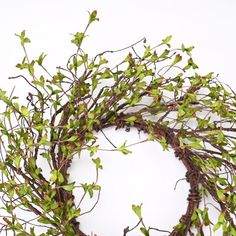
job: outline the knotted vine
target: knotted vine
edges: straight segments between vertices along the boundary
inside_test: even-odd
[[[78,32],[74,34],[71,42],[76,46],[76,51],[69,59],[64,67],[58,67],[57,72],[52,74],[45,65],[45,53],[41,54],[37,59],[31,60],[26,49],[26,44],[31,42],[23,30],[18,36],[24,52],[23,61],[16,66],[22,70],[22,74],[9,78],[20,80],[30,87],[26,94],[26,103],[21,105],[14,93],[8,94],[0,89],[1,111],[0,130],[1,172],[0,195],[1,199],[0,228],[1,235],[8,234],[21,236],[30,235],[38,235],[36,228],[41,227],[44,231],[39,235],[61,235],[70,236],[77,235],[84,236],[89,234],[81,231],[79,222],[82,215],[90,213],[99,202],[99,196],[102,189],[98,181],[99,172],[102,171],[102,160],[95,155],[100,148],[97,142],[96,132],[112,127],[128,129],[134,127],[148,135],[147,141],[155,141],[161,144],[164,150],[172,149],[179,160],[186,167],[186,180],[189,184],[188,204],[179,220],[172,229],[161,229],[160,225],[147,226],[143,218],[141,205],[133,205],[132,209],[138,218],[136,226],[125,226],[120,235],[128,235],[131,231],[136,230],[147,236],[155,230],[172,236],[197,235],[204,235],[207,227],[212,233],[220,228],[224,235],[236,235],[236,129],[235,121],[236,115],[236,95],[229,86],[222,84],[214,73],[203,75],[197,73],[198,68],[191,55],[192,47],[182,46],[173,50],[170,44],[171,36],[166,37],[156,46],[149,46],[144,39],[122,50],[103,52],[92,58],[82,49],[82,43],[85,39],[89,26],[97,20],[96,11],[89,14],[89,20],[84,32]],[[91,183],[75,183],[70,180],[70,166],[73,159],[78,158],[83,150],[90,151],[91,161],[94,164],[97,178]],[[119,51],[127,54],[115,67],[110,65],[106,57]],[[206,199],[211,196],[218,213],[218,222],[212,222]],[[93,208],[82,212],[83,199],[87,196],[97,200]],[[122,146],[113,148],[124,154],[130,153],[125,141]],[[19,211],[28,212],[32,215],[32,219],[22,219],[19,215]],[[78,188],[81,194],[80,200],[76,202],[74,192]],[[43,167],[39,165],[41,159],[45,160],[48,165]],[[44,174],[42,168],[47,168],[50,173],[49,177]]]

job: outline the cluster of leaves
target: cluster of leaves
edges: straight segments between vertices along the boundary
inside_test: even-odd
[[[191,55],[192,47],[181,46],[181,48],[172,49],[170,44],[171,36],[166,37],[155,47],[148,46],[145,41],[140,53],[134,48],[140,44],[129,46],[130,51],[120,63],[111,67],[105,55],[116,51],[106,51],[90,59],[81,47],[86,35],[87,30],[91,23],[98,20],[95,10],[90,16],[84,32],[75,33],[71,42],[76,45],[76,53],[69,58],[65,67],[58,67],[56,74],[51,74],[44,65],[45,54],[43,53],[35,60],[30,60],[25,45],[30,42],[24,31],[18,35],[25,54],[23,60],[17,66],[24,74],[9,79],[23,79],[31,88],[27,96],[27,104],[21,105],[17,102],[17,98],[0,89],[0,100],[7,106],[1,114],[0,127],[0,152],[1,158],[0,165],[1,177],[0,190],[2,203],[1,214],[1,231],[12,232],[17,236],[37,235],[36,229],[38,224],[45,227],[42,235],[86,236],[79,228],[79,218],[93,209],[98,202],[101,188],[98,184],[98,174],[102,167],[101,159],[95,155],[100,146],[96,142],[96,132],[112,126],[119,128],[127,128],[134,127],[148,134],[148,140],[154,140],[160,143],[164,150],[173,149],[176,155],[186,168],[186,179],[190,187],[187,209],[180,218],[180,222],[170,231],[160,230],[155,227],[146,227],[142,217],[141,205],[133,205],[132,208],[140,220],[134,228],[124,228],[124,235],[139,227],[142,234],[148,236],[152,230],[167,232],[171,235],[195,235],[204,235],[205,226],[214,231],[221,228],[224,235],[236,235],[235,217],[236,207],[236,128],[235,124],[236,112],[236,94],[228,87],[222,85],[214,74],[201,75],[196,72],[197,67]],[[94,182],[77,184],[70,180],[70,166],[73,158],[78,157],[83,150],[89,151],[97,174]],[[207,195],[212,197],[219,212],[219,219],[214,225],[208,212]],[[87,211],[82,211],[81,205],[86,196],[97,199],[93,208]],[[18,216],[19,209],[34,214],[30,220],[22,219]],[[46,161],[50,176],[46,176],[39,164],[42,159]],[[114,148],[124,154],[130,153],[125,141],[122,146]],[[83,194],[79,202],[75,202],[74,192],[77,187]],[[199,205],[203,198],[203,206]],[[36,73],[36,69],[42,72]]]

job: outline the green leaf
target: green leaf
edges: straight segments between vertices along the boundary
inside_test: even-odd
[[[178,116],[180,117],[184,116],[186,112],[185,111],[183,106],[179,106],[178,111]]]
[[[193,223],[199,222],[199,217],[196,211],[194,211],[193,215],[191,217],[191,221],[195,222]]]
[[[141,210],[142,204],[138,205],[134,205],[133,203],[132,208],[133,212],[137,215],[140,220],[142,217],[142,211]]]
[[[74,182],[66,185],[63,185],[62,188],[67,191],[72,191],[74,189],[74,185],[75,183]]]
[[[125,119],[126,123],[130,124],[131,125],[135,124],[134,123],[137,119],[137,117],[135,116],[131,116]]]
[[[68,139],[65,141],[72,142],[73,142],[77,140],[78,138],[78,136],[76,135],[74,135],[72,136]]]
[[[63,183],[64,182],[64,178],[61,172],[58,171],[58,181],[59,183]]]
[[[223,224],[224,222],[225,224],[225,216],[223,212],[219,215],[218,220],[218,222]]]
[[[142,98],[138,95],[133,95],[129,101],[131,106],[135,106],[138,102],[140,102]]]
[[[8,194],[10,198],[11,199],[12,199],[15,193],[15,188],[14,187],[10,187],[10,189],[8,189]]]
[[[187,53],[187,55],[191,56],[191,52],[194,48],[194,46],[191,46],[187,48],[183,45],[185,44],[182,44],[181,47],[182,51]]]
[[[93,145],[89,146],[85,149],[90,151],[90,155],[91,157],[95,155],[94,154],[98,151],[99,145]]]
[[[30,118],[30,113],[27,108],[28,107],[22,106],[21,107],[21,112],[24,117],[29,118]]]
[[[28,64],[28,70],[30,75],[33,76],[34,74],[34,62],[30,64]]]
[[[97,18],[97,12],[95,9],[91,14],[90,12],[89,20],[89,24],[92,23],[92,22],[97,20],[98,22],[99,18]]]
[[[208,212],[208,208],[206,208],[202,211],[202,215],[201,213],[203,221],[205,226],[207,226],[211,224],[212,224],[212,223],[209,218]]]
[[[214,232],[218,230],[221,226],[222,224],[218,222],[218,223],[214,225],[213,230]]]
[[[191,57],[188,61],[189,64],[191,65],[193,69],[197,69],[199,67],[194,63],[192,58]]]
[[[42,145],[49,146],[50,145],[50,141],[48,141],[48,138],[46,134],[44,135],[43,135],[39,143],[38,144],[38,145]]]
[[[168,56],[170,51],[166,49],[164,51],[160,56],[160,58],[164,58],[164,59],[168,57],[166,56]]]
[[[151,50],[150,46],[147,46],[143,56],[142,59],[144,59],[150,56],[151,56],[151,54],[150,50]]]
[[[183,69],[186,70],[192,67],[193,69],[197,69],[199,67],[194,63],[192,58],[189,58],[188,63]]]
[[[176,225],[175,228],[176,229],[179,231],[183,232],[186,227],[186,225],[182,223],[180,223]]]
[[[38,222],[45,224],[51,224],[52,223],[51,220],[44,216],[40,216],[40,219],[39,217]]]
[[[6,91],[5,91],[1,89],[0,90],[0,98],[1,100],[5,99],[6,95]]]
[[[222,190],[218,189],[216,190],[218,198],[222,201],[224,201],[226,197],[225,198],[224,191]]]
[[[236,236],[236,229],[234,228],[232,227],[234,226],[229,225],[230,232],[232,236]]]
[[[143,227],[141,227],[140,230],[143,234],[143,235],[147,236],[151,235],[149,233],[149,230]]]
[[[150,58],[149,61],[152,62],[157,62],[159,58],[158,57],[156,51],[154,51],[154,52]]]
[[[168,41],[169,43],[172,38],[172,35],[169,35],[164,39],[161,41],[165,44],[168,44]]]
[[[166,89],[164,90],[170,91],[174,91],[174,88],[172,83],[169,84],[165,86],[162,87]]]
[[[93,163],[96,165],[96,169],[102,169],[103,167],[101,164],[101,159],[99,157],[95,159],[92,159]]]
[[[104,58],[100,57],[99,60],[99,65],[107,64],[108,62],[108,60]]]
[[[31,42],[29,38],[25,37],[25,30],[24,30],[19,34],[15,34],[16,36],[20,38],[21,46],[22,44],[23,48],[25,43],[30,43]]]
[[[111,72],[110,68],[106,68],[102,74],[102,76],[101,74],[102,78],[104,78],[108,79],[113,77],[112,73]]]
[[[8,105],[10,105],[10,100],[6,95],[6,91],[3,91],[1,88],[0,90],[0,100],[1,100]]]
[[[28,38],[24,38],[24,43],[30,43],[32,41]]]
[[[74,38],[70,41],[77,46],[80,46],[81,45],[83,40],[85,37],[84,33],[78,32],[75,34],[74,33]]]
[[[163,149],[163,151],[168,150],[168,146],[165,138],[162,136],[160,141],[159,141]]]
[[[24,38],[25,36],[25,30],[23,30],[20,35],[21,38]]]
[[[90,184],[88,190],[88,191],[90,198],[93,198],[94,193],[93,190],[92,186]]]
[[[156,139],[154,135],[150,134],[149,133],[147,140],[150,141],[155,141]]]
[[[47,55],[43,53],[42,53],[37,60],[38,65],[42,66],[42,64],[44,59]]]
[[[57,179],[57,170],[53,170],[52,169],[51,174],[50,180],[53,182],[55,182]]]
[[[116,149],[126,155],[133,152],[129,151],[131,150],[126,149],[126,142],[128,141],[125,141],[121,146]]]
[[[69,219],[68,220],[72,219],[76,217],[79,217],[80,215],[81,210],[79,209],[75,209],[70,207],[72,206],[68,207],[68,217]],[[71,235],[73,234],[68,234]]]
[[[187,145],[191,146],[190,147],[201,150],[202,148],[203,150],[203,146],[199,143],[201,142],[194,142]]]
[[[18,156],[13,159],[15,160],[13,160],[17,168],[20,168],[20,163],[22,159],[22,157],[20,156]]]
[[[97,191],[101,190],[101,186],[93,184],[92,186],[93,190]]]
[[[53,182],[59,181],[57,182],[62,183],[64,182],[64,178],[61,172],[57,170],[56,171],[55,169],[51,171],[51,175],[50,180]]]
[[[175,65],[182,60],[182,56],[179,54],[178,53],[175,57],[175,58],[172,63],[172,66]]]

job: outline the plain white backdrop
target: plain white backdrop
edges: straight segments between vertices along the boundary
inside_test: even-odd
[[[110,50],[122,48],[146,36],[149,43],[155,45],[167,35],[173,35],[173,44],[177,46],[183,44],[196,46],[193,54],[202,74],[213,71],[220,74],[220,80],[228,84],[235,90],[236,86],[236,79],[235,72],[236,62],[235,58],[236,52],[236,2],[232,0],[200,0],[196,1],[184,0],[175,0],[117,1],[47,0],[35,1],[31,0],[9,0],[0,2],[0,67],[1,71],[0,88],[10,91],[17,84],[16,92],[23,96],[27,96],[27,90],[22,81],[9,81],[7,77],[19,74],[15,66],[21,59],[23,55],[18,40],[14,35],[25,29],[32,42],[28,47],[31,58],[36,57],[42,52],[47,52],[46,66],[53,72],[57,71],[54,67],[65,64],[67,59],[73,52],[74,47],[70,43],[72,33],[83,30],[88,18],[88,11],[97,10],[100,21],[93,24],[89,31],[89,36],[85,44],[85,48],[91,56],[104,50]],[[171,230],[185,210],[188,185],[182,180],[174,192],[174,187],[177,180],[184,177],[185,170],[172,153],[163,152],[159,144],[149,143],[133,147],[131,156],[123,156],[115,152],[100,152],[104,168],[100,177],[100,183],[102,187],[101,200],[97,207],[91,214],[81,217],[81,228],[88,233],[94,232],[99,236],[122,236],[122,231],[127,225],[134,226],[137,220],[131,209],[131,205],[143,203],[143,212],[146,224],[158,228]],[[74,162],[72,170],[74,179],[79,182],[86,181],[85,177],[94,176],[93,167],[85,153],[82,158]],[[128,133],[124,131],[115,132],[113,129],[104,131],[118,146],[126,139],[132,143],[140,138],[137,132],[132,130]],[[109,144],[105,141],[103,136],[99,134],[101,145],[109,148]],[[136,230],[132,235],[141,235]],[[159,233],[153,233],[152,235],[166,235]]]

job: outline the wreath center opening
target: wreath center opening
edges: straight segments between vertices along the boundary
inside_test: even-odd
[[[138,132],[136,128],[131,128],[128,132],[123,129],[115,130],[115,126],[94,134],[98,138],[94,146],[99,145],[96,155],[90,157],[90,151],[82,151],[80,157],[75,157],[70,168],[71,180],[79,183],[76,184],[87,183],[93,183],[95,175],[94,166],[90,159],[100,158],[103,168],[102,172],[100,173],[98,182],[101,187],[100,199],[94,210],[90,214],[86,214],[80,217],[81,228],[84,232],[88,232],[92,230],[99,235],[108,235],[115,232],[119,235],[128,224],[132,225],[136,223],[136,219],[131,209],[132,204],[138,204],[142,203],[143,213],[147,223],[154,226],[158,221],[158,225],[165,229],[169,229],[178,222],[180,216],[184,212],[180,209],[185,209],[187,205],[186,197],[187,199],[189,184],[185,181],[181,181],[175,189],[176,180],[184,178],[186,170],[182,163],[175,157],[173,150],[164,151],[160,144],[155,141],[147,141],[148,135],[142,132]],[[81,205],[81,212],[85,212],[92,208],[99,194],[95,193],[92,202],[88,195]],[[125,155],[120,151],[115,149],[107,139],[118,147],[122,146],[126,139],[126,149],[130,152]],[[78,189],[76,195],[75,202],[79,203],[83,194],[83,189]],[[104,217],[100,217],[105,211]],[[181,207],[176,208],[176,204]],[[186,198],[183,198],[183,192]]]

